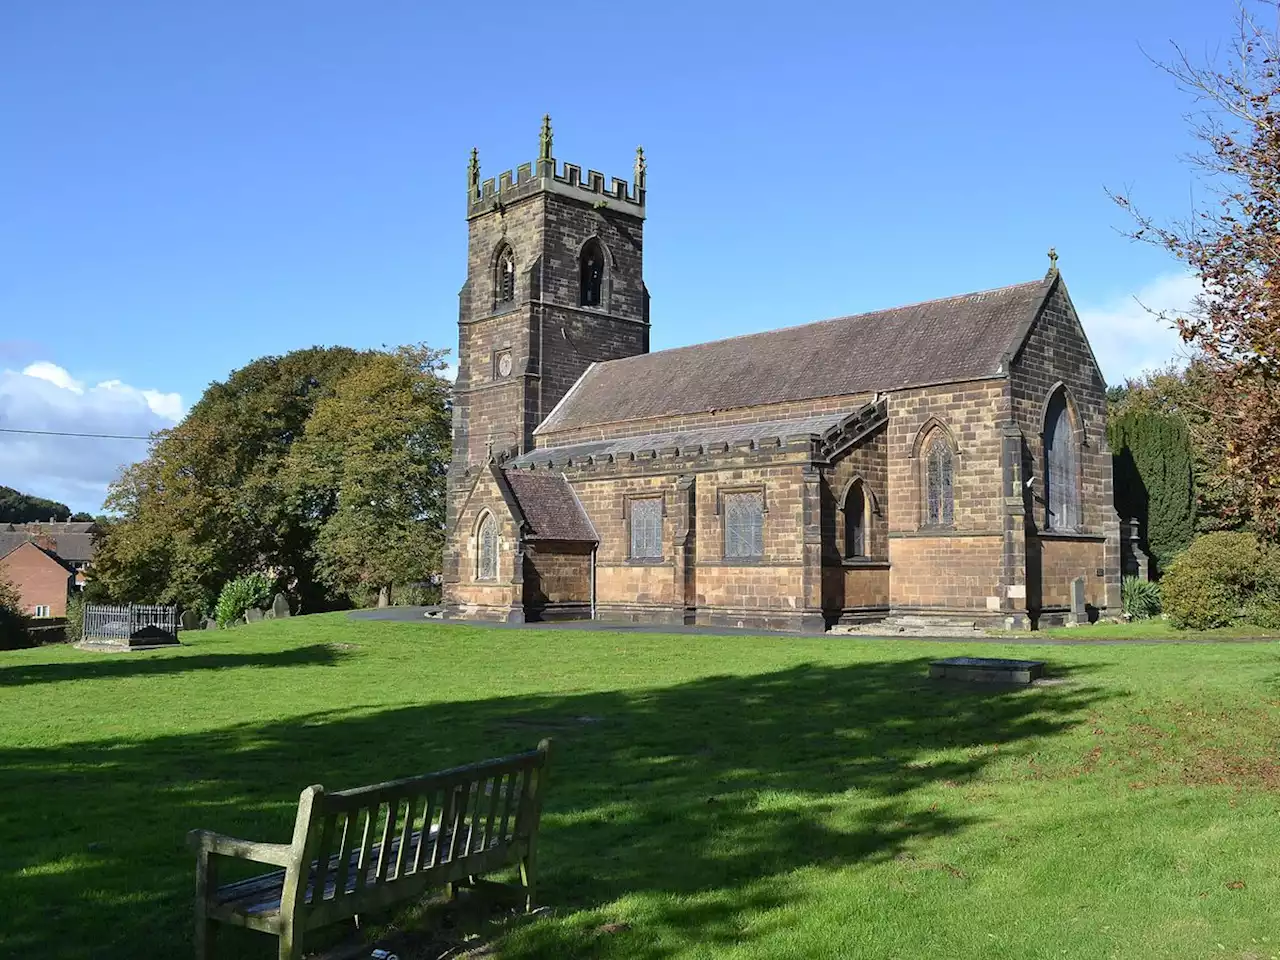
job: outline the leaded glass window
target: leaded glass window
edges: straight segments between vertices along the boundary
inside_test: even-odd
[[[1046,457],[1046,495],[1047,509],[1046,528],[1053,530],[1072,530],[1080,525],[1080,512],[1076,448],[1070,417],[1063,394],[1059,393],[1050,405],[1045,439]]]
[[[953,464],[953,453],[945,438],[939,435],[929,445],[926,463],[927,476],[926,521],[929,526],[950,526],[954,521]]]
[[[723,507],[725,538],[724,554],[726,558],[738,558],[757,559],[763,557],[763,493],[759,491],[726,493],[723,498]]]
[[[866,557],[866,499],[863,484],[859,480],[849,489],[845,504],[845,554],[847,558]]]
[[[482,580],[495,580],[497,575],[498,535],[496,519],[491,515],[487,515],[482,522],[477,535],[478,543],[478,556],[477,579]]]
[[[647,498],[630,501],[630,511],[631,559],[661,559],[663,555],[662,538],[662,509],[663,501],[659,498]]]
[[[515,294],[515,271],[514,256],[509,246],[504,246],[500,252],[497,261],[495,284],[495,301],[499,303],[513,302]]]

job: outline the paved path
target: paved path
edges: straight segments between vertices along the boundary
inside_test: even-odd
[[[488,623],[482,625],[502,629],[529,630],[573,630],[676,635],[825,637],[834,641],[849,639],[870,640],[920,640],[944,643],[991,643],[1011,645],[1061,646],[1084,645],[1161,645],[1243,643],[1272,643],[1278,641],[1280,637],[1159,639],[1043,638],[1033,632],[1015,637],[992,636],[984,638],[933,637],[917,636],[828,634],[824,635],[756,628],[738,628],[697,625],[641,624],[598,621],[569,620],[522,624]],[[372,621],[425,622],[447,626],[476,626],[478,622],[426,617],[427,612],[439,608],[416,606],[403,606],[353,611],[347,615],[352,619]]]

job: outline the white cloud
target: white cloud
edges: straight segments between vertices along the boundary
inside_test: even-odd
[[[1182,362],[1189,358],[1189,349],[1169,323],[1158,315],[1164,312],[1171,317],[1191,309],[1194,299],[1201,290],[1199,279],[1187,274],[1173,274],[1156,278],[1131,295],[1093,307],[1084,307],[1079,310],[1082,323],[1108,383],[1115,385],[1144,371],[1164,366],[1173,361]]]
[[[43,361],[28,365],[20,371],[0,370],[0,428],[58,432],[142,436],[174,425],[185,412],[179,394],[134,387],[116,379],[89,385],[58,365]],[[35,495],[65,502],[74,510],[99,510],[108,483],[117,476],[121,467],[144,457],[149,449],[145,441],[0,433],[0,483]]]

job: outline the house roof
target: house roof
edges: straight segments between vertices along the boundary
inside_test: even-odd
[[[535,473],[519,471],[504,471],[504,478],[515,499],[527,525],[526,538],[532,539],[567,541],[597,542],[599,537],[563,473]]]
[[[22,534],[0,533],[0,560],[3,560],[24,546],[28,544],[48,558],[50,562],[66,570],[66,564],[59,556],[47,549],[30,536]]]
[[[39,533],[24,529],[22,525],[15,525],[17,529],[0,530],[0,558],[15,549],[23,543],[40,541],[35,544],[46,552],[56,555],[57,559],[66,562],[87,562],[92,560],[94,551],[93,534],[87,533]]]
[[[784,442],[795,437],[821,436],[848,419],[848,413],[836,413],[818,417],[727,425],[579,443],[531,450],[507,462],[510,467],[531,467],[538,464],[562,464],[569,460],[580,463],[589,457],[596,459],[624,459],[635,455],[674,449],[684,453],[699,453],[745,443],[757,444],[771,438]]]
[[[1017,350],[1058,275],[1054,272],[1041,280],[863,314],[598,363],[590,367],[536,432],[540,434],[600,424],[916,387],[999,376],[1004,358]]]

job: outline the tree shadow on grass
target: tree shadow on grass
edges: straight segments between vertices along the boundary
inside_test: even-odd
[[[340,648],[324,643],[274,652],[183,655],[180,651],[146,652],[92,654],[84,659],[58,663],[22,664],[0,667],[0,686],[24,686],[86,679],[149,676],[231,668],[254,667],[266,668],[337,664],[344,656]]]
[[[658,960],[679,940],[741,942],[751,916],[787,903],[787,885],[758,883],[809,866],[832,867],[893,858],[915,842],[962,831],[974,821],[960,813],[923,804],[912,792],[932,784],[959,784],[982,773],[997,743],[1003,755],[1077,724],[1102,695],[1080,682],[1018,691],[941,686],[926,679],[927,658],[836,667],[806,665],[763,675],[710,677],[665,688],[411,705],[378,711],[317,712],[271,724],[78,748],[0,750],[0,792],[10,805],[0,816],[0,880],[8,912],[0,954],[105,958],[188,954],[193,861],[182,845],[185,831],[196,826],[261,840],[287,840],[300,788],[315,782],[337,789],[419,773],[527,748],[544,735],[556,738],[541,849],[542,899],[566,912],[595,908],[627,896],[651,897],[667,938],[635,938],[620,955]],[[503,956],[563,958],[594,955],[591,934],[572,916],[525,929]],[[272,940],[237,930],[226,956],[271,956]]]

